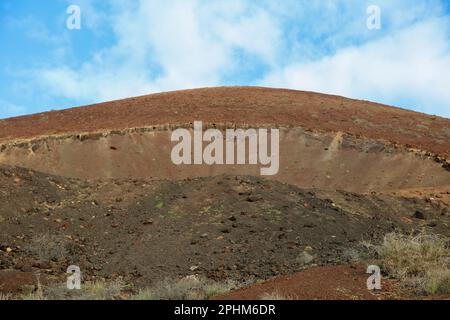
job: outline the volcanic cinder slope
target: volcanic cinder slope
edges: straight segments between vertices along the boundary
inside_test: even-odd
[[[124,277],[127,281],[144,286],[168,278],[199,274],[215,279],[255,280],[293,273],[312,263],[319,265],[345,263],[355,258],[363,240],[379,242],[386,233],[396,230],[404,232],[424,228],[449,237],[450,213],[450,120],[368,102],[308,92],[250,87],[223,87],[162,93],[83,107],[0,120],[0,268],[30,273],[43,272],[49,276],[64,277],[67,266],[73,264],[80,266],[86,279]],[[278,174],[264,178],[259,177],[259,167],[247,165],[174,165],[171,161],[171,132],[180,127],[191,129],[194,121],[202,121],[207,128],[280,128],[280,166]],[[0,272],[0,291],[14,290],[14,283],[5,284]]]
[[[226,174],[241,174],[258,175],[259,169],[254,166],[175,166],[170,160],[171,147],[170,136],[173,129],[179,127],[192,128],[193,121],[203,121],[205,127],[230,128],[280,128],[280,171],[273,179],[298,186],[345,190],[359,192],[445,186],[450,184],[449,158],[450,154],[450,120],[372,103],[339,97],[299,91],[245,87],[224,87],[163,93],[59,111],[50,112],[0,121],[0,164],[15,165],[59,176],[94,179],[103,178],[156,178],[179,179]]]

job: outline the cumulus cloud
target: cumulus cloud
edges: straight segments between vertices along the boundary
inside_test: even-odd
[[[358,47],[347,47],[340,50],[335,54],[312,62],[291,64],[279,70],[274,70],[262,83],[266,85],[332,93],[357,98],[381,101],[386,103],[395,104],[401,103],[405,107],[413,107],[417,110],[429,113],[438,113],[450,116],[450,93],[448,89],[450,65],[450,50],[447,32],[450,26],[448,19],[440,18],[425,22],[397,31],[377,40]]]
[[[207,2],[177,0],[172,2],[160,1],[139,1],[135,7],[119,1],[114,3],[117,7],[114,15],[110,20],[114,22],[113,28],[116,39],[115,45],[99,52],[77,69],[64,66],[35,70],[34,75],[41,80],[44,86],[54,94],[76,99],[85,99],[105,100],[159,91],[206,86],[220,85],[222,77],[225,73],[235,71],[239,64],[234,59],[235,50],[241,50],[266,64],[275,64],[275,44],[278,38],[278,28],[265,11],[256,6],[243,1]]]
[[[400,1],[380,0],[376,1],[382,10],[382,30],[372,32],[366,28],[366,8],[372,1],[325,0],[321,1],[287,0],[275,5],[270,1],[248,1],[242,0],[212,1],[179,0],[169,1],[132,1],[116,0],[109,2],[108,10],[99,12],[97,7],[80,0],[80,6],[87,5],[87,28],[98,29],[106,22],[114,37],[114,43],[98,51],[76,68],[63,63],[33,70],[32,75],[42,90],[55,96],[81,101],[94,102],[169,90],[229,84],[264,85],[332,93],[412,108],[430,113],[450,116],[450,95],[446,87],[450,75],[449,20],[442,0],[413,1]]]

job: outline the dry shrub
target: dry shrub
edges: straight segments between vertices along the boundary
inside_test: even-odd
[[[260,298],[260,300],[293,300],[293,298],[291,297],[285,296],[281,294],[278,292],[274,292],[270,293],[264,293]]]
[[[232,281],[226,282],[217,282],[207,279],[195,276],[190,276],[177,280],[166,280],[158,284],[153,287],[142,290],[136,295],[132,296],[131,299],[138,300],[202,300],[206,299],[229,292],[237,287]]]
[[[382,268],[388,275],[400,280],[403,285],[413,289],[421,294],[443,294],[450,293],[450,251],[448,238],[441,236],[423,233],[416,235],[405,235],[396,233],[392,233],[385,236],[383,244],[377,247],[377,251],[382,261]]]
[[[28,293],[18,297],[21,300],[112,300],[121,299],[122,292],[126,287],[121,280],[117,280],[108,282],[102,281],[87,282],[83,284],[81,290],[68,290],[65,285],[55,286],[38,286],[38,290]]]
[[[450,293],[450,269],[442,269],[440,270],[432,270],[428,271],[426,275],[425,280],[422,285],[425,293],[432,294],[442,294],[442,295]]]
[[[130,293],[130,287],[125,285],[121,279],[107,282],[103,281],[87,282],[82,284],[81,290],[68,290],[63,284],[56,286],[45,286],[38,285],[38,289],[16,297],[0,295],[0,300],[14,299],[21,300],[126,300],[203,300],[229,292],[238,287],[231,281],[222,283],[213,281],[205,278],[201,278],[194,276],[190,276],[179,280],[168,280],[161,282],[153,287],[140,290],[137,294]]]

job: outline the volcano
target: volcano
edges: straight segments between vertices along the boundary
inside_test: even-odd
[[[147,287],[164,280],[198,275],[219,281],[232,279],[242,284],[289,275],[311,266],[348,265],[361,250],[362,241],[381,243],[385,234],[393,231],[408,232],[423,229],[445,237],[450,236],[450,120],[366,101],[302,91],[253,87],[218,87],[161,93],[63,110],[0,120],[0,269],[7,270],[9,281],[0,273],[0,293],[20,292],[33,279],[24,275],[41,273],[50,284],[60,281],[69,265],[79,265],[85,279],[122,279],[139,287]],[[277,130],[279,134],[279,168],[274,175],[261,176],[259,168],[246,161],[218,165],[201,161],[195,165],[179,165],[170,160],[174,144],[171,138],[176,129],[185,129],[189,135],[196,122],[202,122],[204,130],[213,129],[218,133],[231,129]],[[320,277],[320,272],[310,272],[315,276]]]

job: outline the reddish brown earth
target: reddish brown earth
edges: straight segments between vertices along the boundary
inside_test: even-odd
[[[103,131],[105,130],[134,128],[172,124],[188,124],[200,119],[206,123],[229,123],[237,126],[244,125],[274,125],[284,127],[301,127],[305,129],[326,132],[345,132],[352,135],[375,139],[380,139],[428,151],[446,157],[450,156],[450,120],[374,103],[335,96],[301,91],[252,87],[219,87],[162,93],[97,104],[85,107],[50,112],[8,119],[0,120],[0,142],[59,134]]]
[[[374,300],[397,299],[405,298],[406,294],[398,291],[395,286],[395,281],[388,279],[382,279],[382,289],[371,291],[367,289],[366,283],[368,275],[365,271],[365,267],[360,265],[342,265],[340,266],[334,266],[314,267],[301,272],[278,278],[259,284],[217,297],[220,300],[257,300],[262,298],[266,295],[274,296],[278,295],[280,298],[298,300]]]
[[[359,264],[315,267],[303,271],[286,276],[278,277],[262,283],[254,285],[226,294],[216,297],[217,300],[247,300],[268,299],[297,300],[424,300],[434,299],[445,300],[450,300],[450,295],[428,296],[417,296],[412,292],[401,287],[397,280],[382,277],[381,282],[381,290],[368,290],[366,283],[368,275],[366,272],[366,266]]]
[[[0,293],[14,295],[23,293],[27,290],[31,290],[41,285],[46,285],[51,283],[47,277],[38,273],[29,271],[25,272],[17,270],[0,270]]]

